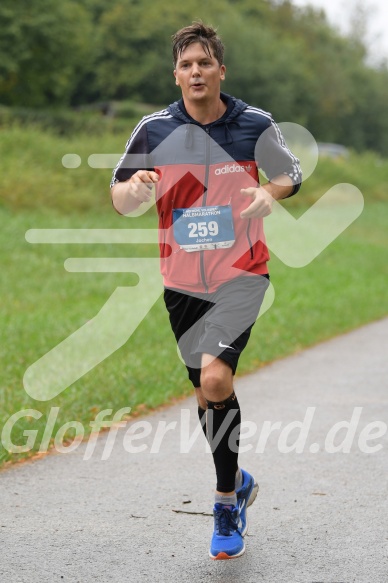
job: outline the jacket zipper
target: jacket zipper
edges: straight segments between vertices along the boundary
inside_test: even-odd
[[[202,203],[202,206],[206,206],[208,189],[209,174],[210,156],[210,128],[206,128],[206,156],[205,160],[206,160],[205,172],[204,191]],[[206,293],[208,293],[208,287],[206,279],[206,275],[204,261],[204,253],[203,249],[200,253],[200,265],[201,277],[204,288]]]
[[[163,232],[162,249],[161,255],[165,261],[165,255],[166,239],[166,235],[164,225],[164,211],[161,211],[160,217],[161,221],[161,224]]]
[[[249,231],[250,231],[251,219],[248,219],[248,223],[246,232],[248,241],[250,248],[250,257],[252,260],[254,255],[253,253],[253,249],[252,240],[251,242]]]

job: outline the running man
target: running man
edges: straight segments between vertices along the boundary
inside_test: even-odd
[[[121,214],[131,213],[155,194],[159,221],[160,260],[165,289],[164,297],[171,325],[197,396],[199,418],[212,451],[217,479],[214,506],[214,529],[210,546],[210,558],[219,560],[239,557],[245,552],[244,537],[247,531],[247,508],[256,498],[258,485],[251,474],[237,466],[241,413],[233,382],[239,358],[248,341],[252,327],[258,315],[269,280],[267,264],[269,257],[263,230],[263,218],[271,213],[273,202],[294,195],[301,186],[301,171],[298,160],[288,149],[279,128],[270,114],[222,92],[221,83],[225,78],[224,47],[214,28],[195,22],[173,34],[173,55],[175,84],[181,89],[181,99],[163,110],[144,117],[136,127],[127,143],[125,152],[113,173],[111,194],[114,207]],[[262,187],[259,182],[259,168],[263,169],[268,180]]]

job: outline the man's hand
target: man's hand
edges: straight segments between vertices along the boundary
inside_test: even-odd
[[[127,181],[128,189],[128,193],[136,200],[141,203],[150,201],[152,194],[152,184],[159,181],[159,175],[153,171],[139,170]]]
[[[240,214],[241,218],[246,219],[265,217],[271,214],[274,199],[278,201],[287,197],[292,194],[294,187],[291,178],[287,175],[279,175],[263,186],[246,188],[239,191],[245,196],[250,196],[253,200],[249,206]]]
[[[128,180],[123,182],[119,182],[112,187],[111,192],[113,206],[119,214],[126,215],[134,211],[139,207],[141,203],[148,202],[151,200],[152,192],[152,184],[159,181],[159,176],[155,171],[139,170]]]
[[[242,212],[241,211],[240,217],[244,219],[258,218],[268,216],[272,211],[273,198],[269,192],[265,188],[261,187],[255,188],[256,187],[252,187],[245,189],[241,189],[241,194],[248,197],[251,197],[253,200],[249,206]]]

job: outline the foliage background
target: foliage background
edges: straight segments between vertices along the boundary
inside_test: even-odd
[[[344,37],[330,26],[323,11],[294,7],[290,1],[262,0],[212,0],[208,2],[193,0],[171,0],[167,3],[153,0],[113,0],[107,3],[100,0],[17,0],[2,0],[0,7],[0,101],[4,106],[35,107],[85,106],[92,103],[128,99],[132,101],[166,105],[179,97],[178,90],[172,82],[172,68],[170,37],[177,29],[199,18],[216,26],[226,45],[227,78],[224,87],[226,91],[271,112],[278,121],[293,121],[307,127],[319,141],[338,142],[359,150],[369,149],[388,155],[388,73],[387,62],[373,67],[366,64],[366,51],[356,17],[349,37]]]

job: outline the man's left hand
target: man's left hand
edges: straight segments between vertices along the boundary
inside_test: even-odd
[[[251,188],[241,189],[241,194],[250,197],[253,199],[252,203],[240,214],[240,218],[247,219],[265,217],[271,214],[272,210],[273,198],[269,192],[265,188],[261,187],[256,188],[254,187],[249,187]]]

